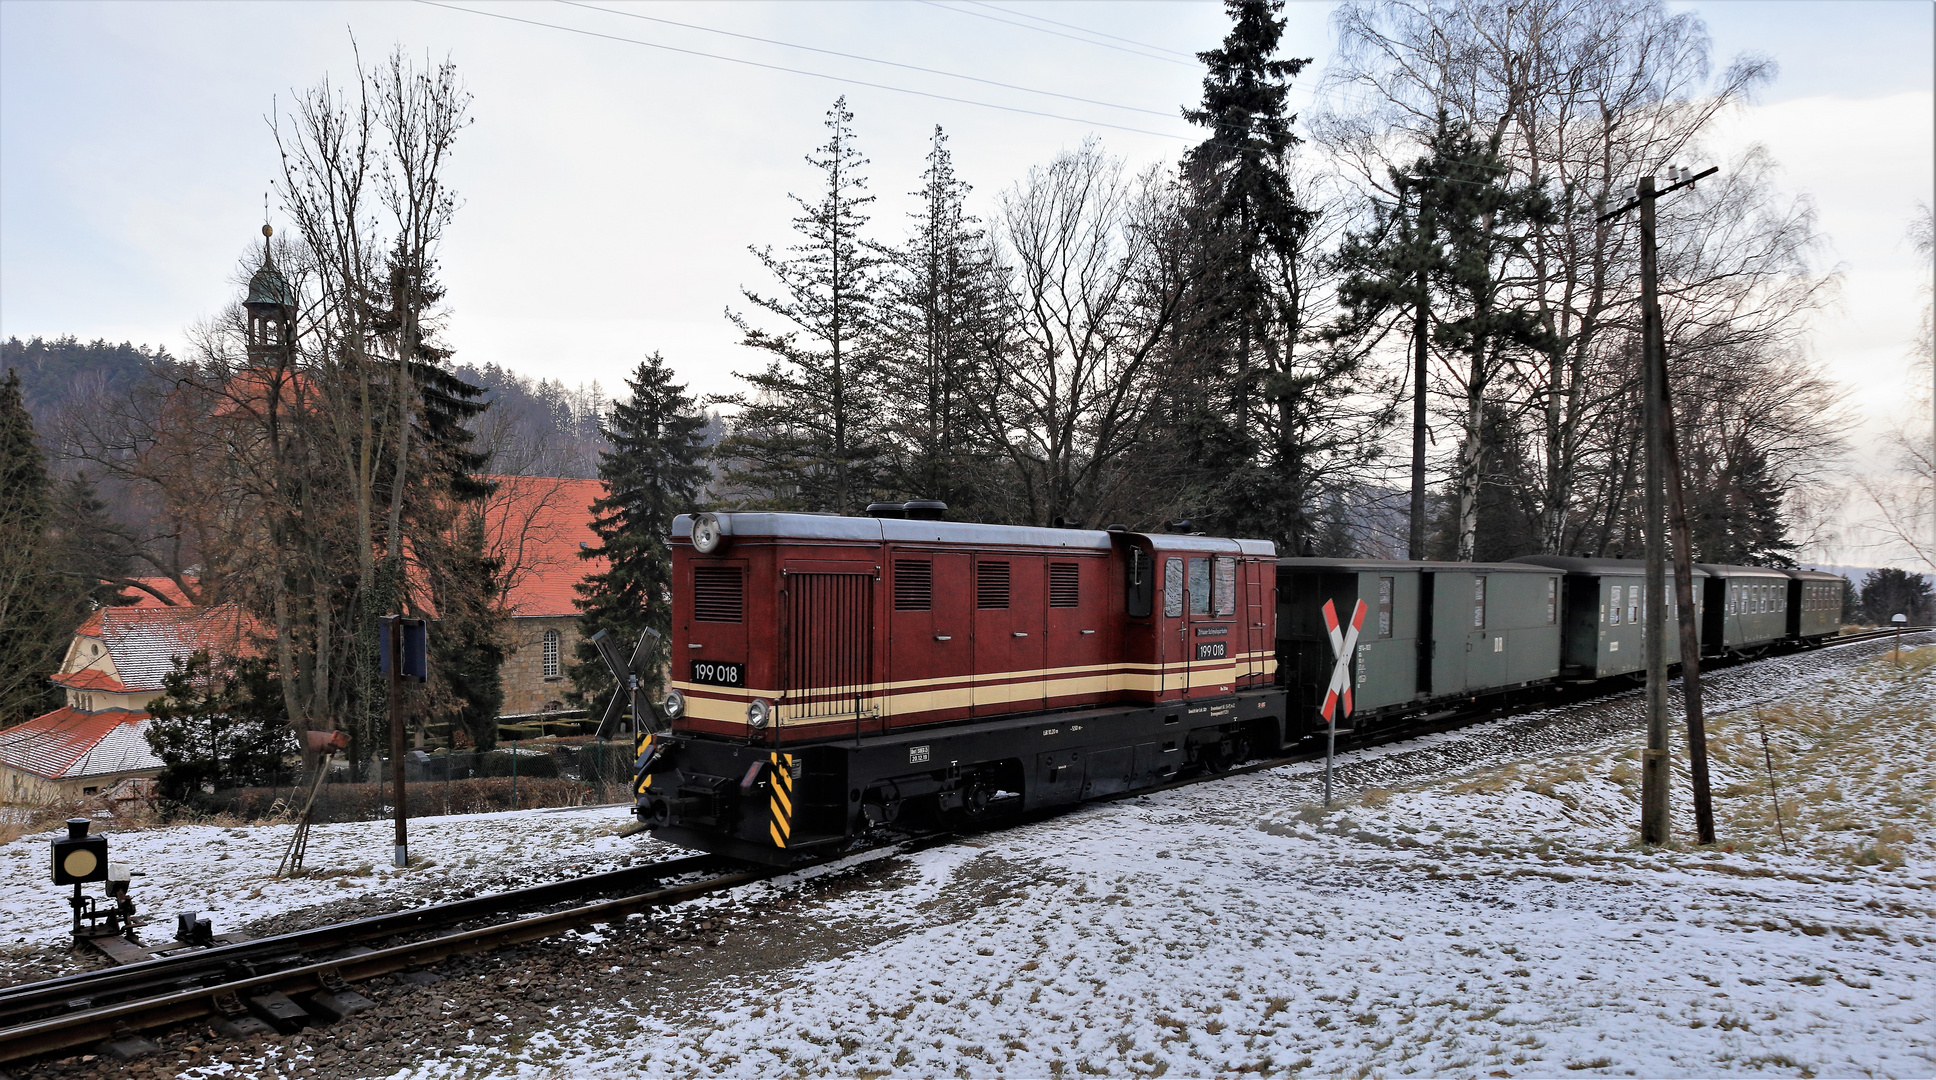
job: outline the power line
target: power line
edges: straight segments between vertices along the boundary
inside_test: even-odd
[[[888,60],[880,59],[661,18],[633,12],[604,8],[577,0],[556,0],[561,4],[593,11],[767,44],[964,80],[1017,91],[1168,118],[1175,117],[1172,112],[1125,105],[1056,92],[1036,89],[979,77]]]
[[[920,0],[925,4],[955,13],[982,18],[1033,31],[1052,35],[1163,62],[1194,67],[1194,64],[1168,57],[1061,32],[1042,27],[998,17],[984,12],[954,7],[931,0]]]
[[[1085,119],[913,89],[749,60],[558,24],[514,16],[495,11],[471,9],[435,0],[415,0],[424,5],[531,26],[557,30],[610,41],[632,44],[670,52],[713,59],[756,68],[806,76],[849,85],[864,87],[991,109],[1188,142],[1190,137],[1096,120]]]
[[[1005,8],[980,0],[966,0],[976,6],[1049,24],[1153,50],[1187,58],[1193,61],[1197,58],[1194,53],[1170,49],[1141,42],[1071,24],[1064,23],[1037,15]]]

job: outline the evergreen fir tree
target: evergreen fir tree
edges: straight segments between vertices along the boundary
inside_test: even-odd
[[[1290,176],[1290,155],[1300,141],[1291,130],[1296,117],[1287,110],[1289,83],[1310,61],[1279,57],[1284,27],[1281,0],[1225,0],[1233,26],[1220,48],[1198,54],[1207,67],[1200,108],[1184,110],[1185,119],[1211,129],[1208,137],[1185,155],[1181,177],[1186,193],[1185,227],[1191,243],[1190,292],[1181,312],[1169,386],[1172,439],[1196,465],[1203,510],[1195,516],[1217,531],[1267,536],[1288,552],[1312,549],[1324,542],[1322,506],[1343,474],[1365,454],[1360,418],[1351,402],[1360,385],[1360,357],[1322,342],[1309,317],[1316,257],[1309,247],[1314,214],[1299,201]]]
[[[12,725],[59,705],[59,694],[46,679],[57,670],[68,640],[83,616],[73,610],[74,591],[54,566],[48,536],[53,517],[48,472],[23,400],[19,375],[10,369],[0,385],[0,725]]]
[[[577,585],[581,637],[570,672],[574,699],[591,707],[593,717],[602,716],[614,686],[590,639],[599,630],[609,631],[627,656],[644,629],[651,628],[668,641],[671,629],[671,585],[670,528],[674,515],[692,510],[707,477],[702,433],[707,421],[660,354],[654,352],[628,378],[630,397],[615,404],[603,432],[613,448],[600,456],[599,473],[608,493],[594,504],[592,526],[601,542],[583,552],[583,558],[608,560],[608,567]],[[667,657],[662,648],[646,662],[648,697],[659,697]]]
[[[992,496],[999,483],[999,463],[982,424],[976,398],[995,382],[991,358],[1001,346],[1003,293],[985,233],[964,206],[970,187],[956,176],[943,130],[935,127],[911,232],[905,246],[888,253],[896,274],[886,283],[879,321],[884,401],[891,458],[882,485],[896,498],[940,499],[968,520],[993,520]]]
[[[721,448],[728,486],[742,503],[775,508],[850,513],[865,505],[876,488],[879,466],[880,375],[870,340],[874,328],[880,256],[860,238],[870,202],[862,169],[868,162],[855,145],[844,95],[827,114],[828,141],[806,159],[824,174],[825,188],[816,202],[792,196],[802,212],[793,225],[802,239],[785,259],[756,247],[752,252],[778,281],[782,293],[770,297],[744,289],[749,302],[793,325],[792,331],[774,332],[754,327],[743,315],[728,312],[747,346],[769,354],[765,371],[742,375],[752,390],[720,399],[739,408],[732,434]]]
[[[179,657],[163,680],[164,694],[150,706],[155,720],[146,733],[147,741],[165,766],[158,779],[163,797],[182,803],[192,803],[204,782],[218,788],[270,784],[288,755],[298,750],[288,723],[274,666],[264,657],[228,657],[216,662],[206,651],[198,651],[184,660]]]

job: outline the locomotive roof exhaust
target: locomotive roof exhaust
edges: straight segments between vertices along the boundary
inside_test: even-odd
[[[935,521],[945,520],[948,508],[945,502],[934,500],[910,500],[903,505],[904,517],[912,520]]]
[[[882,502],[869,504],[866,509],[866,514],[871,517],[889,519],[902,519],[906,516],[903,504]]]

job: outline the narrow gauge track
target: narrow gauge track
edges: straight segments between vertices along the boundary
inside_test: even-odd
[[[0,1062],[21,1060],[123,1035],[213,1016],[234,1015],[246,998],[271,991],[294,994],[335,989],[384,974],[431,965],[451,956],[518,944],[800,870],[744,866],[710,855],[696,855],[218,947],[171,955],[139,964],[94,971],[0,989]],[[1610,697],[1631,689],[1594,684],[1547,688],[1505,701],[1479,702],[1348,737],[1348,749],[1365,749],[1568,703]],[[1323,751],[1301,747],[1294,753],[1246,763],[1092,801],[1114,801],[1323,758]],[[599,893],[622,892],[643,887],[644,891],[374,949],[362,949],[359,944],[460,926],[488,916],[547,907]],[[930,846],[953,838],[1060,816],[1088,802],[958,830],[905,835],[886,845]],[[1754,657],[1704,665],[1704,671],[1725,669],[1762,659],[1895,637],[1894,628],[1838,638],[1819,646],[1778,648]],[[1915,626],[1901,633],[1920,634],[1936,628]],[[822,862],[857,854],[845,851]]]

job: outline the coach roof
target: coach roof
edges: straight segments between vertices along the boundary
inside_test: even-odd
[[[1329,571],[1348,573],[1428,572],[1506,573],[1544,573],[1548,568],[1514,563],[1482,563],[1447,561],[1423,561],[1348,559],[1306,556],[1281,558],[1276,561],[1279,568],[1286,570]]]
[[[1113,533],[1099,530],[1000,525],[981,523],[865,517],[785,512],[722,512],[717,514],[729,536],[791,539],[844,540],[858,542],[940,542],[987,546],[1043,547],[1103,551],[1111,549]],[[1198,550],[1265,555],[1275,554],[1269,541],[1224,539],[1184,535],[1149,534],[1145,537],[1156,547],[1165,550]],[[690,538],[693,516],[681,514],[673,519],[672,536]]]
[[[1514,558],[1513,562],[1553,568],[1572,573],[1600,576],[1644,576],[1646,567],[1645,560],[1631,559],[1593,558],[1545,555],[1528,555]],[[1691,569],[1691,577],[1707,577],[1711,568],[1703,564],[1694,564]],[[1669,561],[1667,573],[1672,574],[1672,565]]]

